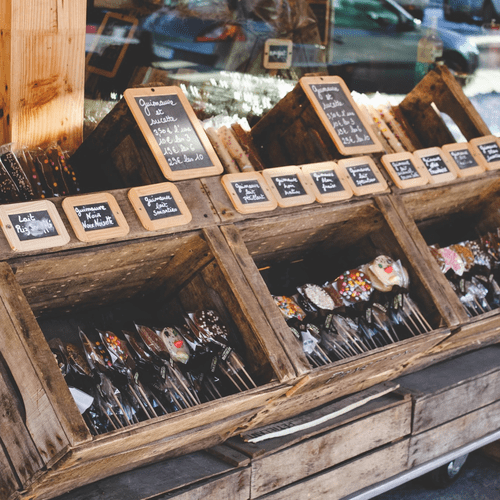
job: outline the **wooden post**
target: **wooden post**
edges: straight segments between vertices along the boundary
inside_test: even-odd
[[[0,144],[15,142],[29,146],[44,146],[56,141],[64,148],[74,150],[82,141],[84,88],[86,1],[82,0],[67,2],[60,0],[1,0],[0,9]]]

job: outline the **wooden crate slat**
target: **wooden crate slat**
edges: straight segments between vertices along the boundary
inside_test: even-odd
[[[9,499],[13,496],[17,494],[15,493],[21,486],[18,482],[17,478],[13,471],[9,462],[9,460],[5,454],[3,447],[0,446],[0,467],[2,472],[0,475],[0,494],[1,498]]]

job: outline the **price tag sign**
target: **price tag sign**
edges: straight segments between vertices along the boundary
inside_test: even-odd
[[[381,161],[396,186],[402,189],[424,185],[429,183],[429,175],[427,170],[418,156],[414,156],[412,153],[406,152],[404,153],[396,153],[382,156]]]
[[[464,142],[465,143],[456,143],[445,145],[441,148],[445,155],[449,155],[451,162],[451,164],[455,166],[458,177],[466,177],[483,173],[486,169],[486,163],[483,157],[476,152],[473,152],[472,146],[468,143]]]
[[[260,172],[250,172],[244,173],[227,174],[221,177],[221,181],[236,210],[240,213],[247,214],[274,210],[278,205],[277,201]]]
[[[339,160],[339,167],[343,170],[345,178],[356,196],[386,191],[388,188],[387,183],[383,176],[371,157],[365,156]]]
[[[133,206],[136,213],[145,229],[152,231],[188,224],[192,219],[191,213],[177,187],[172,183],[157,184],[133,188],[129,190],[128,195],[130,201]]]
[[[61,204],[71,225],[77,237],[80,241],[89,242],[121,237],[126,236],[129,232],[129,226],[115,198],[110,193],[98,193],[65,198]]]
[[[435,183],[446,182],[451,181],[457,178],[457,168],[446,153],[438,147],[433,147],[415,151],[413,154],[419,158],[420,158],[429,174],[429,183]]]
[[[315,197],[308,181],[299,167],[295,166],[276,167],[275,168],[265,169],[262,174],[275,197],[280,207],[286,207],[302,205],[311,203],[315,201]]]
[[[223,172],[223,167],[204,130],[187,99],[179,87],[147,87],[149,88],[127,89],[124,96],[134,117],[163,173],[167,179],[174,181],[216,175]]]
[[[490,135],[470,140],[473,150],[475,149],[477,152],[476,156],[479,156],[483,158],[485,162],[485,166],[487,170],[491,170],[500,169],[500,142],[496,136]]]
[[[353,192],[351,188],[342,177],[341,171],[334,161],[325,162],[303,165],[300,167],[305,177],[309,176],[312,182],[308,182],[311,186],[316,199],[319,203],[324,203],[348,199],[353,196]]]
[[[291,40],[281,39],[267,39],[264,48],[263,66],[267,69],[287,69],[291,66],[293,51],[293,43]]]
[[[0,206],[0,222],[5,235],[11,247],[15,251],[27,251],[38,250],[65,245],[71,240],[58,213],[54,204],[47,200],[29,202],[12,204]]]
[[[383,147],[373,131],[371,125],[367,120],[352,98],[349,90],[341,78],[334,76],[327,76],[323,77],[302,77],[299,82],[301,86],[339,152],[343,155],[363,154],[384,151]]]

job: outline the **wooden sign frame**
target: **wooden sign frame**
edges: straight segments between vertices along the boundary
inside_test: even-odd
[[[226,174],[221,177],[221,182],[233,205],[238,212],[244,214],[249,214],[273,210],[278,207],[278,203],[267,183],[260,172],[250,172],[246,173],[240,173]],[[264,195],[266,196],[267,200],[247,203],[243,203],[237,193],[235,184],[239,182],[257,182]]]
[[[208,176],[218,175],[223,172],[223,167],[214,149],[199,120],[193,110],[188,100],[180,88],[175,86],[167,86],[163,87],[148,87],[128,89],[124,92],[125,99],[158,164],[164,175],[169,180],[174,181],[190,179]],[[210,165],[205,167],[188,169],[172,169],[164,155],[150,127],[136,101],[136,98],[167,97],[169,96],[177,96],[187,116],[189,123],[208,157]],[[180,152],[178,158],[185,156],[183,152]]]
[[[347,156],[357,154],[366,154],[385,151],[372,128],[372,124],[368,122],[364,114],[358,107],[354,101],[348,88],[343,79],[337,76],[316,76],[314,77],[303,77],[299,80],[299,84],[309,100],[315,111],[338,150],[342,155]],[[345,146],[330,120],[325,111],[319,102],[312,88],[315,84],[320,85],[326,84],[339,85],[349,104],[371,140],[372,144],[355,146]]]
[[[382,192],[387,191],[388,187],[387,182],[371,157],[367,156],[360,156],[362,157],[357,157],[339,160],[339,167],[342,169],[343,175],[350,186],[354,194],[357,196]],[[366,166],[368,165],[378,182],[361,186],[356,185],[348,169],[354,167]]]
[[[452,181],[458,177],[458,168],[449,155],[440,148],[438,147],[433,147],[414,151],[413,154],[421,160],[429,175],[429,182],[433,184]],[[433,175],[427,167],[424,158],[432,157],[433,156],[439,156],[448,170],[448,172]]]
[[[466,142],[461,143],[453,143],[441,146],[441,148],[444,153],[448,155],[453,165],[456,166],[456,171],[459,178],[467,177],[480,174],[486,171],[485,159],[480,154],[478,157],[478,152],[473,150],[470,144]],[[461,169],[451,153],[458,151],[467,151],[470,155],[477,165],[469,168]]]
[[[480,146],[489,144],[494,143],[500,152],[500,141],[496,136],[492,135],[489,135],[481,137],[472,139],[469,141],[473,149],[473,151],[477,151],[477,156],[479,156],[483,159],[486,170],[495,170],[500,169],[500,159],[489,162],[481,151]]]
[[[400,153],[395,153],[381,156],[381,161],[396,186],[401,189],[411,188],[428,184],[430,176],[425,166],[418,156],[416,156],[409,152],[402,152]],[[407,179],[401,179],[392,164],[392,163],[402,161],[407,161],[410,160],[418,175],[418,177]]]
[[[30,251],[35,251],[64,245],[70,242],[70,237],[58,212],[54,204],[48,200],[33,201],[0,206],[0,223],[12,250],[19,252]],[[13,226],[10,216],[44,211],[48,213],[52,224],[56,234],[52,236],[38,237],[34,239],[24,240],[20,239],[16,230]],[[40,228],[35,228],[38,232]]]
[[[128,197],[132,205],[144,228],[149,231],[155,231],[187,224],[192,221],[192,215],[189,209],[177,187],[173,183],[165,182],[166,183],[155,184],[133,188],[128,191]],[[179,211],[179,215],[168,216],[156,219],[151,219],[145,207],[141,198],[147,196],[158,196],[165,195],[168,191]]]
[[[113,12],[107,12],[97,31],[95,41],[92,46],[92,50],[87,54],[86,61],[86,66],[89,72],[94,73],[109,78],[114,78],[123,60],[129,45],[128,41],[132,39],[137,28],[139,21],[137,18]],[[127,43],[124,43],[118,56],[115,62],[112,70],[105,70],[96,66],[91,66],[92,59],[95,55],[94,49],[98,46],[99,40],[107,26],[110,19],[116,19],[132,25],[126,37]]]
[[[282,166],[263,170],[262,174],[275,198],[280,207],[289,207],[309,204],[315,202],[316,198],[311,186],[312,178],[310,181],[298,166]],[[287,176],[297,176],[298,179],[304,191],[304,194],[295,195],[291,197],[283,197],[275,184],[274,179],[278,177],[285,177]]]
[[[129,226],[115,198],[111,194],[103,192],[104,193],[94,193],[86,195],[74,196],[65,198],[62,202],[62,207],[67,217],[76,236],[80,241],[87,242],[92,242],[122,237],[126,236],[129,232]],[[78,206],[98,206],[105,204],[108,206],[112,216],[117,225],[113,227],[105,227],[98,229],[86,230],[76,211]]]
[[[265,41],[264,49],[263,64],[264,68],[269,69],[286,69],[290,68],[292,62],[293,52],[293,41],[286,39],[269,39]],[[269,61],[270,51],[272,46],[286,47],[287,53],[287,57],[285,62],[273,62]]]
[[[309,183],[317,201],[320,203],[326,203],[345,200],[351,198],[354,194],[350,185],[343,176],[343,172],[335,162],[331,161],[315,163],[300,166],[301,169],[304,175],[310,177]],[[338,191],[333,191],[326,193],[322,193],[318,187],[313,177],[317,173],[321,174],[321,173],[333,171],[342,187],[342,189]]]

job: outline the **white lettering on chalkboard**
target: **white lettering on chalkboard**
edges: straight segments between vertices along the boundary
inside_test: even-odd
[[[242,203],[245,204],[261,202],[268,201],[268,199],[259,183],[256,181],[243,181],[241,182],[233,182],[231,183],[237,194]]]
[[[340,182],[336,173],[332,170],[326,170],[324,171],[320,171],[312,172],[312,177],[320,193],[325,194],[331,192],[339,191],[343,191],[345,189]]]
[[[450,154],[460,169],[465,169],[479,166],[468,149],[460,150],[450,151]]]
[[[42,210],[40,211],[30,212],[19,214],[9,215],[10,222],[11,222],[19,239],[22,241],[59,235],[57,231],[47,210]]]
[[[411,160],[407,159],[408,160],[404,160],[391,162],[391,164],[399,177],[402,181],[420,177]]]
[[[479,144],[478,147],[484,157],[488,163],[498,161],[500,160],[500,149],[497,143],[493,142],[486,144]]]
[[[435,175],[444,174],[450,172],[440,155],[435,155],[433,156],[423,157],[421,158],[425,165],[431,175]]]

